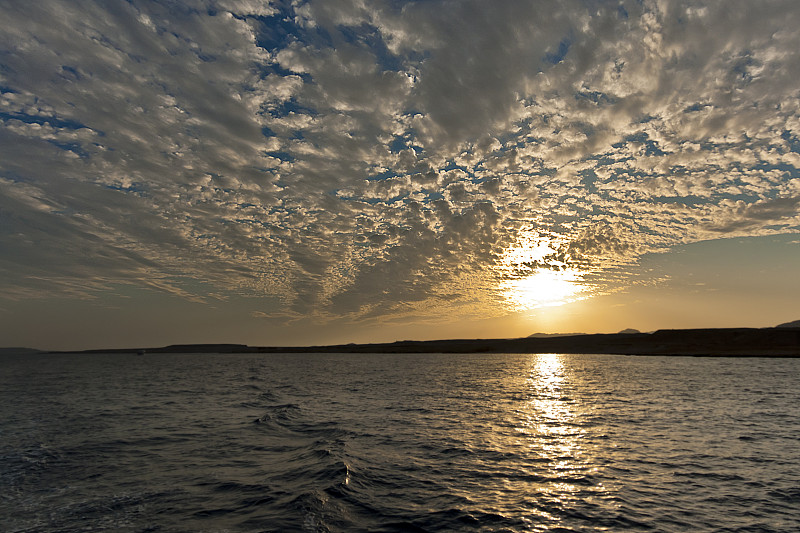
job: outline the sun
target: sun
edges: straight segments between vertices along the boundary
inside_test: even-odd
[[[587,298],[588,287],[582,283],[582,272],[566,270],[561,271],[545,269],[539,269],[527,276],[505,281],[502,288],[505,298],[515,311],[523,311],[543,307],[558,306]]]
[[[556,250],[560,244],[554,236],[544,236],[530,230],[519,235],[516,244],[508,249],[501,260],[499,270],[504,275],[499,287],[502,297],[513,311],[522,311],[545,307],[558,306],[587,298],[591,294],[590,287],[584,281],[584,277],[587,273],[570,266],[557,258]]]

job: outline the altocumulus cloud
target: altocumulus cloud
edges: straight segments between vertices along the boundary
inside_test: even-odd
[[[148,286],[203,301],[231,294],[280,297],[282,305],[259,313],[265,317],[390,317],[503,312],[499,284],[537,268],[579,268],[601,284],[642,253],[708,238],[800,231],[800,31],[800,8],[794,0],[753,1],[378,1],[340,0],[280,2],[253,1],[109,2],[43,0],[0,4],[4,29],[0,37],[0,269],[7,299],[59,294],[89,298],[127,284]],[[508,251],[536,243],[547,241],[547,254],[508,265]]]

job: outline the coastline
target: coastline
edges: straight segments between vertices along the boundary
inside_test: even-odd
[[[586,353],[653,356],[744,357],[800,357],[800,328],[726,328],[663,330],[647,333],[586,334],[546,337],[532,337],[505,339],[458,339],[377,343],[304,346],[250,346],[242,344],[179,344],[160,347],[145,347],[41,352],[52,354],[98,353],[115,354],[127,353],[150,354],[189,353],[229,354],[240,353],[266,354],[275,353],[536,353]]]

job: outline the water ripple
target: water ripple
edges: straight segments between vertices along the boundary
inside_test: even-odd
[[[800,363],[795,360],[742,360],[572,355],[295,355],[261,356],[154,356],[143,366],[140,358],[117,356],[39,356],[7,359],[0,380],[0,529],[13,532],[118,531],[400,532],[405,531],[583,532],[606,531],[747,531],[780,532],[800,530],[800,423],[788,407],[800,401]]]

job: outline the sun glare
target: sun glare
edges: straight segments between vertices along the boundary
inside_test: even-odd
[[[551,306],[557,306],[586,298],[587,287],[581,283],[581,276],[579,272],[573,271],[558,271],[542,269],[534,272],[528,276],[516,279],[509,280],[504,283],[503,290],[507,300],[511,303],[515,310],[519,311]]]
[[[504,298],[514,311],[522,311],[545,307],[558,306],[584,299],[589,296],[589,287],[583,281],[584,273],[554,259],[558,244],[549,238],[531,232],[520,235],[518,244],[505,252],[501,265],[507,277],[501,284],[500,290]]]

